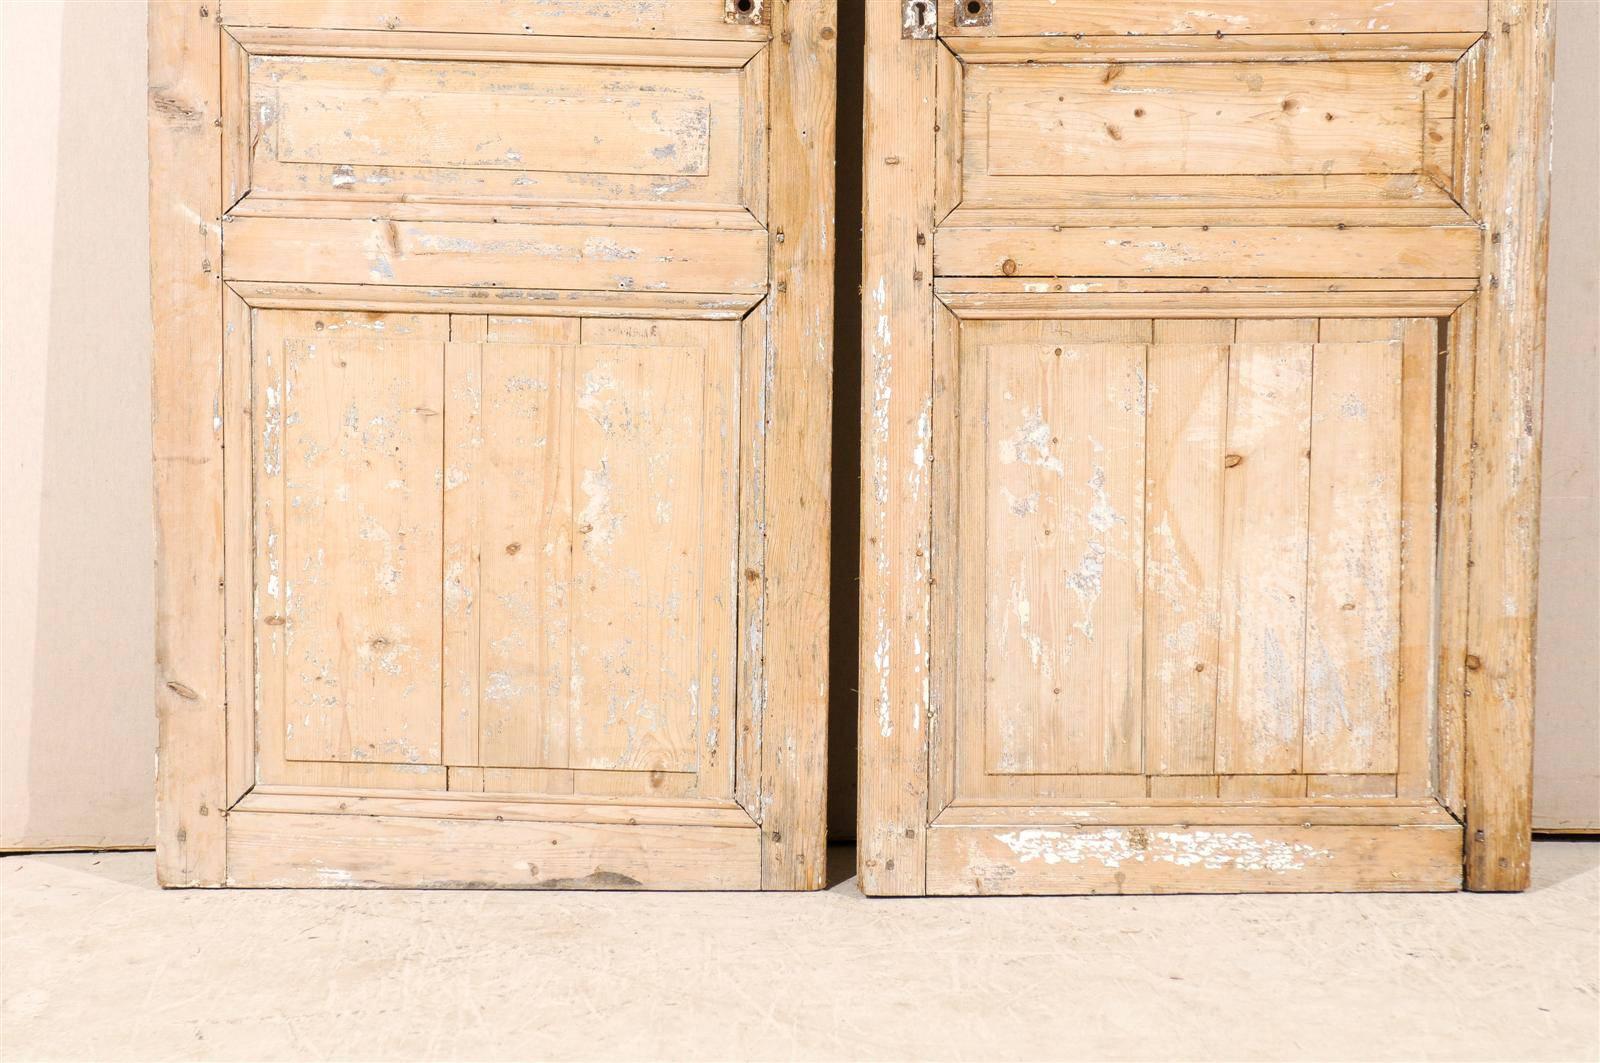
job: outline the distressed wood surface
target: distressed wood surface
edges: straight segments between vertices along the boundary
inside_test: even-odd
[[[273,814],[243,811],[232,814],[227,838],[229,885],[260,887],[522,888],[534,889],[759,889],[758,832],[752,827],[504,821],[355,815]]]
[[[1306,670],[1302,769],[1308,773],[1391,774],[1396,770],[1396,734],[1399,696],[1401,523],[1402,519],[1402,354],[1400,342],[1322,342],[1315,347],[1311,412],[1305,650]]]
[[[172,5],[152,14],[152,148],[159,157],[154,183],[157,336],[173,344],[157,361],[157,477],[169,502],[161,511],[173,632],[157,649],[180,714],[163,710],[163,809],[172,813],[161,878],[170,884],[492,885],[555,888],[816,888],[823,885],[827,606],[814,574],[827,566],[834,50],[832,3],[773,4],[753,25],[729,20],[720,0],[671,5],[593,0],[390,5],[238,1],[203,10]],[[350,861],[349,876],[328,875],[332,853]]]
[[[1480,232],[1473,226],[1352,228],[1261,225],[1235,228],[1198,226],[1061,228],[1057,227],[941,228],[935,238],[935,266],[941,275],[986,276],[1062,276],[1083,275],[1242,276],[1465,277],[1477,274],[1481,251]]]
[[[1222,512],[1229,350],[1234,334],[1234,321],[1158,321],[1149,353],[1149,408],[1147,424],[1144,584],[1145,660],[1145,770],[1162,776],[1209,772],[1213,766],[1219,666],[1221,527],[1216,517]]]
[[[531,34],[582,37],[626,37],[762,40],[771,34],[768,24],[731,23],[725,18],[722,0],[514,0],[488,5],[472,0],[394,0],[378,6],[361,0],[225,0],[220,15],[227,26],[285,26],[339,29],[521,35]]]
[[[223,402],[223,305],[221,300],[220,169],[220,36],[203,3],[152,5],[149,12],[149,146],[152,163],[151,230],[154,503],[157,558],[155,573],[155,707],[158,724],[156,791],[157,877],[166,886],[214,886],[223,882],[227,787],[224,565],[224,441],[217,418]]]
[[[932,410],[932,208],[935,193],[932,127],[934,123],[938,43],[902,39],[899,5],[879,2],[866,8],[865,137],[863,152],[862,493],[858,871],[861,888],[870,895],[923,893],[927,783],[931,525],[928,463]]]
[[[1465,800],[1467,887],[1476,890],[1520,890],[1528,887],[1530,872],[1534,654],[1539,538],[1540,449],[1545,329],[1545,273],[1548,240],[1553,38],[1550,5],[1542,0],[1491,0],[1485,58],[1482,157],[1483,275],[1477,309],[1471,519],[1465,665]]]
[[[1055,0],[1049,3],[1013,3],[1001,5],[991,25],[970,27],[956,25],[950,8],[960,0],[939,0],[941,33],[960,36],[1193,35],[1360,33],[1395,33],[1481,31],[1487,26],[1484,0],[1395,0],[1378,4],[1370,0],[1311,0],[1290,5],[1276,0],[1227,0],[1197,4],[1177,2],[1129,5],[1118,0]]]
[[[409,34],[410,48],[391,35],[374,35],[367,46],[337,34],[335,48],[279,30],[271,52],[248,56],[247,85],[228,84],[229,93],[246,92],[246,100],[229,102],[248,122],[248,187],[253,198],[469,201],[580,204],[607,209],[653,206],[745,212],[754,207],[749,173],[762,177],[767,85],[753,83],[742,66],[764,66],[749,44],[728,55],[666,48],[663,42],[638,42],[645,50],[625,57],[534,49],[516,38],[469,36],[466,41],[522,45],[521,53],[458,47],[455,38],[431,33]],[[246,34],[247,48],[262,46]]]
[[[879,603],[890,627],[865,633],[862,701],[863,771],[890,770],[900,788],[864,777],[863,839],[885,834],[922,846],[925,891],[1091,892],[1099,889],[1459,889],[1463,845],[1511,845],[1471,830],[1473,782],[1490,789],[1482,814],[1515,817],[1525,798],[1527,660],[1529,599],[1539,340],[1523,308],[1537,302],[1544,128],[1524,137],[1513,82],[1526,82],[1546,114],[1543,3],[1107,4],[1062,0],[1049,4],[995,3],[971,18],[942,2],[935,59],[889,24],[869,38],[865,369],[872,380],[875,271],[901,271],[882,324],[935,354],[911,379],[931,383],[933,493],[906,515],[886,490],[864,522],[864,606]],[[1083,872],[1067,852],[1020,851],[942,832],[981,806],[983,830],[1093,822],[1122,831],[1114,815],[1158,800],[1216,827],[1219,808],[1376,809],[1378,818],[1343,824],[1311,814],[1299,823],[1362,829],[1293,887],[1250,880],[1222,849],[1213,868],[1166,851],[1127,875]],[[1078,454],[1107,470],[1104,513],[1117,511],[1119,461],[1137,468],[1131,596],[1098,614],[1071,611],[1075,554],[1059,527],[1098,508],[1072,484]],[[872,704],[901,706],[889,651],[930,619],[932,731],[930,748],[873,735]],[[1069,387],[1027,356],[1078,343],[1127,345],[1143,398],[1135,435],[1106,424],[1121,392],[1087,371]],[[1138,666],[1113,687],[1136,707],[1122,734],[1135,749],[1128,761],[1076,762],[1059,750],[1103,731],[1100,645],[1085,658],[1089,634],[1138,646]],[[903,573],[872,574],[875,517],[918,529],[924,508],[934,520],[930,609],[885,596]],[[916,486],[921,451],[894,445],[916,407],[896,387],[864,412],[867,483]],[[889,877],[862,859],[867,892],[917,892],[915,872]],[[915,286],[930,242],[937,305],[922,313]],[[926,793],[926,818],[907,827],[885,811]],[[1122,569],[1109,545],[1095,568],[1103,595]],[[1518,849],[1497,853],[1493,872],[1515,889]],[[1494,299],[1503,317],[1491,335],[1483,319]],[[873,210],[873,181],[897,197]],[[1402,807],[1430,818],[1384,820]]]
[[[1199,63],[1025,66],[973,65],[964,81],[966,142],[962,160],[969,170],[1001,176],[1386,173],[1418,173],[1423,165],[1424,97],[1434,80],[1447,81],[1448,64],[1374,62],[1302,64],[1255,61],[1245,65]]]
[[[833,292],[832,288],[837,10],[833,0],[773,5],[771,170],[775,177],[768,204],[768,224],[774,235],[770,329],[771,369],[766,448],[772,457],[764,489],[767,559],[763,634],[765,698],[761,737],[762,885],[770,889],[818,889],[826,883],[826,805],[828,670],[828,600],[823,589],[829,564]]]
[[[1182,893],[1392,891],[1448,891],[1461,888],[1461,826],[1455,825],[1266,827],[1244,826],[969,827],[937,826],[929,831],[929,893],[942,895],[1056,893]]]
[[[411,222],[238,217],[227,223],[225,273],[227,280],[569,289],[752,292],[764,289],[767,282],[767,236],[760,231],[690,230],[662,227],[611,227],[602,229],[548,225]]]

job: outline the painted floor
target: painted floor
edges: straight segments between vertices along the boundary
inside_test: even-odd
[[[0,859],[0,1056],[6,1059],[1080,1059],[1352,1059],[1597,1060],[1600,1046],[1600,842],[1547,841],[1535,845],[1535,887],[1525,895],[1188,897],[867,901],[848,878],[821,895],[748,895],[251,891],[163,892],[154,886],[150,853],[29,856]]]

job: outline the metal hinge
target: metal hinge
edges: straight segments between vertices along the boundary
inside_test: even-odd
[[[902,39],[936,39],[937,23],[936,0],[903,0],[902,17]]]

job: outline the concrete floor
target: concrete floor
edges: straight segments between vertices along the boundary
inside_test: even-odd
[[[1522,895],[1201,897],[867,901],[847,879],[821,895],[676,895],[468,892],[159,891],[148,853],[44,855],[0,859],[0,1055],[7,1059],[498,1059],[528,1058],[1111,1059],[1600,1059],[1600,842],[1537,843],[1534,890]]]

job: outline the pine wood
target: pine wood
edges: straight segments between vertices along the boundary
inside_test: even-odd
[[[720,0],[679,3],[364,4],[224,2],[204,8],[158,5],[151,13],[158,513],[161,527],[161,880],[168,885],[504,886],[526,888],[812,889],[823,885],[827,600],[814,583],[827,564],[835,9],[827,1],[771,5],[754,24],[729,19]]]
[[[164,885],[216,885],[224,877],[224,811],[227,804],[224,549],[218,530],[224,509],[223,440],[213,418],[222,401],[221,195],[219,167],[185,167],[184,161],[215,156],[221,151],[219,86],[220,50],[216,30],[201,8],[185,5],[166,11],[152,7],[149,24],[151,203],[151,281],[154,316],[153,357],[160,368],[153,386],[153,441],[157,562],[155,573],[157,760],[157,875]]]
[[[904,36],[886,15],[869,24],[864,449],[861,885],[871,894],[1516,888],[1525,837],[1533,482],[1525,471],[1536,457],[1543,140],[1496,130],[1496,115],[1544,114],[1543,10],[1482,3],[1113,4],[993,0],[973,19],[942,3],[935,38]],[[1472,830],[1475,807],[1499,832]],[[927,738],[897,728],[927,720]]]
[[[1490,0],[1490,32],[1485,36],[1484,123],[1480,210],[1485,218],[1484,270],[1477,307],[1470,558],[1467,604],[1465,704],[1465,821],[1467,829],[1467,886],[1476,890],[1520,890],[1528,887],[1530,874],[1533,705],[1533,645],[1537,601],[1540,441],[1542,403],[1550,162],[1550,94],[1553,69],[1553,30],[1549,3],[1538,0],[1518,3]]]

